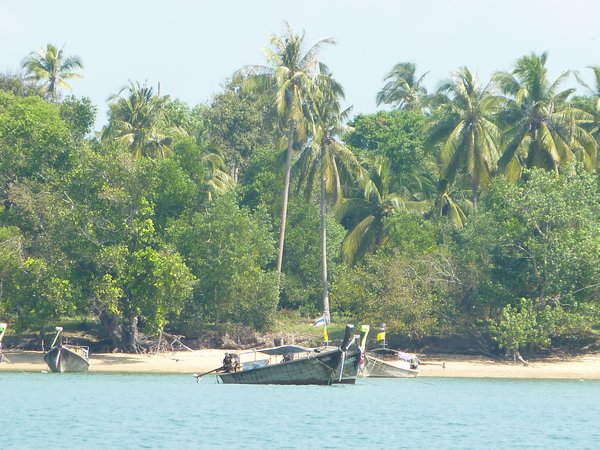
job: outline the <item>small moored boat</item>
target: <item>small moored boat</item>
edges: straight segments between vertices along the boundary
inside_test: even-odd
[[[419,372],[418,368],[419,364],[419,360],[415,355],[395,350],[384,348],[380,348],[366,353],[364,363],[359,370],[359,376],[363,377],[384,378],[407,378],[416,377]]]
[[[44,360],[52,372],[60,373],[69,372],[83,372],[88,371],[89,365],[89,347],[72,345],[62,343],[61,335],[63,327],[56,327],[56,334],[50,350],[44,354]]]

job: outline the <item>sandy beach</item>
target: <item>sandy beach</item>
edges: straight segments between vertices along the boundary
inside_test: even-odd
[[[596,353],[567,359],[550,358],[538,360],[530,360],[528,366],[484,357],[448,355],[419,356],[425,363],[420,366],[420,377],[495,378],[536,379],[567,379],[600,380],[600,353]],[[90,372],[101,373],[145,373],[190,374],[207,372],[220,366],[225,350],[221,349],[206,349],[193,351],[182,351],[152,355],[143,355],[116,353],[90,355]],[[46,372],[48,368],[43,360],[43,352],[28,351],[4,350],[6,360],[0,364],[0,372]],[[243,360],[253,360],[253,354],[245,354]]]

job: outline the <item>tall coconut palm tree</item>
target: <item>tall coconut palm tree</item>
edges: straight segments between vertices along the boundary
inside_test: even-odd
[[[37,81],[43,81],[43,86],[46,90],[47,95],[54,100],[58,99],[58,88],[64,88],[70,91],[72,87],[64,80],[83,77],[74,70],[78,69],[82,69],[83,65],[82,60],[77,56],[72,56],[66,57],[63,50],[64,46],[59,48],[51,44],[47,44],[45,48],[42,48],[36,52],[33,52],[22,61],[22,66],[25,70],[27,74],[27,78]]]
[[[344,92],[342,87],[324,67],[322,73],[316,80],[316,86],[320,91],[320,95],[316,96],[316,101],[311,103],[311,114],[314,119],[311,140],[303,149],[294,167],[298,172],[298,188],[304,187],[305,197],[310,198],[313,193],[317,178],[320,190],[322,285],[322,295],[323,313],[327,321],[330,322],[330,312],[328,292],[327,245],[327,237],[326,216],[328,203],[339,204],[343,196],[342,184],[346,181],[359,181],[364,171],[353,152],[339,140],[339,136],[347,131],[346,120],[350,112],[350,108],[342,110],[339,103],[344,97]]]
[[[272,35],[271,40],[272,48],[264,49],[269,66],[254,65],[243,67],[242,72],[249,76],[249,80],[257,85],[273,89],[276,100],[277,111],[287,130],[286,170],[285,174],[277,264],[277,272],[281,272],[283,256],[289,191],[294,146],[306,141],[307,131],[306,107],[310,99],[318,94],[319,90],[315,88],[315,77],[319,68],[323,66],[318,59],[320,49],[327,44],[335,44],[332,39],[321,39],[311,46],[308,50],[304,51],[304,33],[296,34],[286,22],[286,31],[282,36]]]
[[[479,190],[488,186],[492,172],[500,156],[498,145],[499,130],[494,121],[494,116],[498,109],[500,99],[490,94],[488,87],[481,88],[476,77],[465,67],[454,74],[452,79],[442,84],[437,93],[447,95],[448,100],[437,109],[428,127],[428,139],[432,142],[443,142],[440,157],[440,178],[451,184],[459,171],[463,170],[470,176],[473,207],[476,211]]]
[[[164,157],[170,152],[171,138],[160,133],[158,125],[163,113],[165,104],[168,98],[155,95],[152,87],[130,81],[129,86],[123,86],[118,93],[108,98],[111,105],[109,124],[103,131],[102,139],[113,139],[126,146],[138,158],[143,156],[158,157]],[[124,97],[120,97],[124,92],[128,94]]]
[[[500,166],[504,168],[511,179],[519,178],[523,167],[539,167],[552,170],[558,174],[560,165],[573,159],[576,153],[585,154],[593,154],[598,146],[590,134],[580,126],[590,116],[580,109],[571,106],[566,102],[574,92],[574,88],[559,90],[561,84],[568,75],[568,71],[563,73],[553,82],[549,82],[546,65],[547,53],[539,55],[533,53],[518,59],[512,72],[500,72],[494,75],[494,79],[501,91],[505,96],[504,112],[501,116],[501,123],[505,128],[503,154],[499,161]]]
[[[417,78],[416,71],[416,64],[409,62],[402,62],[395,65],[389,73],[385,77],[384,81],[388,81],[378,93],[376,99],[377,105],[388,104],[401,109],[410,110],[418,108],[422,104],[422,100],[427,97],[427,92],[422,84],[427,72]]]

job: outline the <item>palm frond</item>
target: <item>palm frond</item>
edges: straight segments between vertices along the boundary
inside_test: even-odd
[[[370,243],[368,235],[375,220],[375,216],[369,216],[364,219],[348,233],[342,243],[342,257],[345,262],[350,265],[354,264],[359,255],[364,252],[364,248],[368,247]]]

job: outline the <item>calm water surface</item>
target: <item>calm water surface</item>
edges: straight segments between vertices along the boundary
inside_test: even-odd
[[[562,381],[416,378],[412,379],[361,379],[353,386],[311,387],[218,385],[213,377],[206,376],[198,385],[191,375],[153,375],[0,373],[0,449],[136,449],[141,448],[164,449],[269,449],[291,448],[310,449],[594,449],[600,448],[600,381]]]

